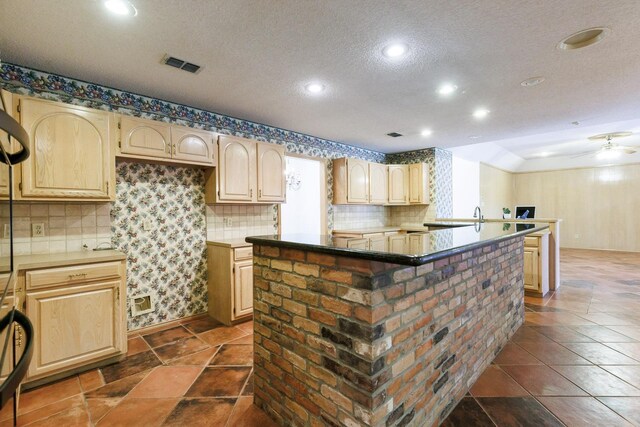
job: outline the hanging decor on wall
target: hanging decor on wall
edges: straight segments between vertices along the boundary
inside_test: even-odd
[[[287,158],[286,167],[285,178],[288,190],[296,191],[300,189],[301,185],[301,176],[300,172],[291,166],[291,164]]]

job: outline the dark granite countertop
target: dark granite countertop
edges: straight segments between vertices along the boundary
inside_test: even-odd
[[[407,234],[407,242],[403,245],[394,245],[396,250],[377,251],[347,247],[348,242],[340,242],[327,235],[307,235],[303,234],[251,236],[246,238],[246,241],[253,244],[298,249],[354,258],[413,266],[421,265],[456,254],[502,241],[511,238],[543,230],[548,228],[548,224],[540,223],[472,223],[467,226],[460,226],[426,232],[412,233]],[[447,225],[435,222],[428,224],[435,225]]]

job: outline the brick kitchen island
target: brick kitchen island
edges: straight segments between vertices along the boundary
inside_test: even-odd
[[[525,234],[544,229],[547,225],[485,224],[422,233],[422,245],[407,245],[401,250],[383,252],[341,247],[328,236],[263,236],[246,238],[254,247],[254,370],[255,403],[281,426],[437,426],[456,405],[524,320],[523,243]]]

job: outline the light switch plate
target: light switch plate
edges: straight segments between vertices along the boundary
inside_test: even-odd
[[[44,223],[33,223],[32,226],[32,237],[43,237],[45,236],[45,232]]]
[[[3,227],[3,238],[9,238],[10,236],[10,224],[4,224]]]
[[[152,221],[149,219],[147,219],[143,221],[143,229],[146,231],[150,231],[152,228]]]

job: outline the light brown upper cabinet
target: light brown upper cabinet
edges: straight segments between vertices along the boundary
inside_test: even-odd
[[[255,142],[242,138],[226,136],[221,136],[218,142],[219,156],[218,173],[219,179],[218,198],[222,201],[254,201],[254,190],[256,186],[256,146]]]
[[[388,168],[386,165],[374,163],[369,163],[369,203],[382,205],[388,203]]]
[[[427,204],[429,199],[428,188],[429,190],[428,181],[429,183],[428,167],[426,163],[409,164],[409,204]]]
[[[171,126],[172,159],[215,166],[217,164],[216,147],[215,140],[218,134],[182,126]]]
[[[283,146],[274,144],[264,143],[257,143],[257,171],[258,201],[265,202],[285,202],[286,183],[285,178],[285,150]]]
[[[205,203],[227,203],[242,204],[279,203],[285,201],[285,151],[283,146],[268,143],[264,143],[240,137],[220,135],[218,139],[218,164],[216,170],[210,170],[206,172]]]
[[[19,166],[21,171],[16,199],[39,200],[113,200],[115,196],[115,159],[112,146],[114,115],[108,112],[66,104],[24,97],[19,97],[16,107],[16,113],[20,118],[20,122],[29,135],[31,156]]]
[[[217,161],[215,141],[218,134],[212,132],[190,128],[185,126],[172,125],[157,121],[127,116],[121,116],[119,121],[120,135],[118,156],[130,158],[168,161],[172,163],[201,165],[206,166],[216,166]]]
[[[409,165],[388,165],[389,173],[389,185],[388,204],[393,205],[401,205],[408,204],[409,190]]]
[[[334,193],[334,204],[369,204],[369,163],[363,160],[348,158],[333,159]]]
[[[120,153],[125,154],[163,158],[171,158],[171,130],[170,125],[160,122],[132,117],[126,116],[122,116],[119,123],[120,133]]]

